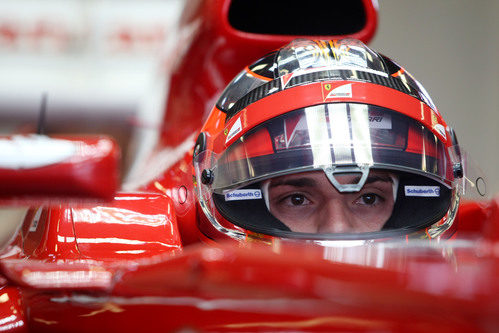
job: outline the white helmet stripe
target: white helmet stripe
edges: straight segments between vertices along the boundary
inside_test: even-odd
[[[332,146],[334,150],[335,164],[350,164],[353,162],[351,148],[352,142],[350,134],[347,110],[347,105],[343,103],[339,104],[329,104],[327,105],[330,117],[329,116]]]
[[[328,145],[324,145],[324,142],[328,142],[329,139],[324,104],[306,108],[305,113],[309,130],[310,145],[313,156],[313,164],[314,168],[332,164],[330,149]]]
[[[373,161],[371,141],[368,109],[367,105],[359,104],[350,104],[350,114],[352,133],[354,153],[355,162],[360,165],[372,165]]]

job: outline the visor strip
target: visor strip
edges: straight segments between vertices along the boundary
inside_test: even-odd
[[[350,129],[346,104],[342,103],[340,104],[328,104],[330,127],[332,144],[334,152],[335,164],[349,164],[353,163],[351,148],[352,142],[349,127]],[[329,150],[326,154],[330,155]]]
[[[355,162],[360,165],[373,165],[373,161],[370,132],[368,108],[366,105],[356,104],[349,104],[352,133]]]
[[[325,145],[322,143],[329,141],[325,111],[325,105],[318,105],[308,108],[305,112],[308,128],[309,126],[309,134],[310,144],[312,151],[314,168],[330,165],[332,164],[332,160],[329,145]]]

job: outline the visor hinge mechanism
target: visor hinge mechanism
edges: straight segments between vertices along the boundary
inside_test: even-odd
[[[455,178],[461,178],[465,175],[464,174],[462,163],[457,163],[453,165],[453,174]]]
[[[212,170],[208,169],[204,169],[201,174],[201,180],[204,185],[208,185],[212,184],[214,178],[214,174]]]

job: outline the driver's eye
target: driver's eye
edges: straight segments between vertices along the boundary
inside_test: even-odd
[[[366,193],[368,194],[363,194],[361,197],[363,203],[368,205],[372,205],[376,202],[377,198],[377,195],[373,193]]]
[[[305,197],[303,195],[297,194],[295,194],[290,197],[291,204],[296,206],[301,205],[303,205],[305,201]]]

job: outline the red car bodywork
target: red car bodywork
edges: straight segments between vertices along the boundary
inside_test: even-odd
[[[499,201],[461,203],[458,219],[458,232],[452,240],[441,242],[434,240],[410,243],[374,243],[367,246],[347,246],[337,243],[328,247],[300,243],[249,239],[243,245],[232,241],[216,243],[201,234],[196,223],[198,212],[193,193],[192,172],[192,152],[195,136],[220,91],[244,65],[297,37],[286,35],[259,35],[235,30],[228,24],[227,13],[230,1],[216,0],[190,3],[181,22],[181,32],[191,32],[186,40],[181,40],[179,51],[184,55],[173,72],[161,139],[152,156],[144,164],[144,170],[158,172],[135,191],[119,192],[111,202],[51,205],[29,210],[17,235],[3,250],[1,262],[0,331],[77,332],[81,331],[132,332],[141,330],[190,332],[207,331],[382,331],[421,332],[436,330],[445,332],[468,331],[496,331],[499,327],[499,286],[496,282],[499,272]],[[368,25],[354,36],[367,42],[375,32],[376,11],[371,1],[364,1]],[[165,155],[169,166],[164,166]]]

